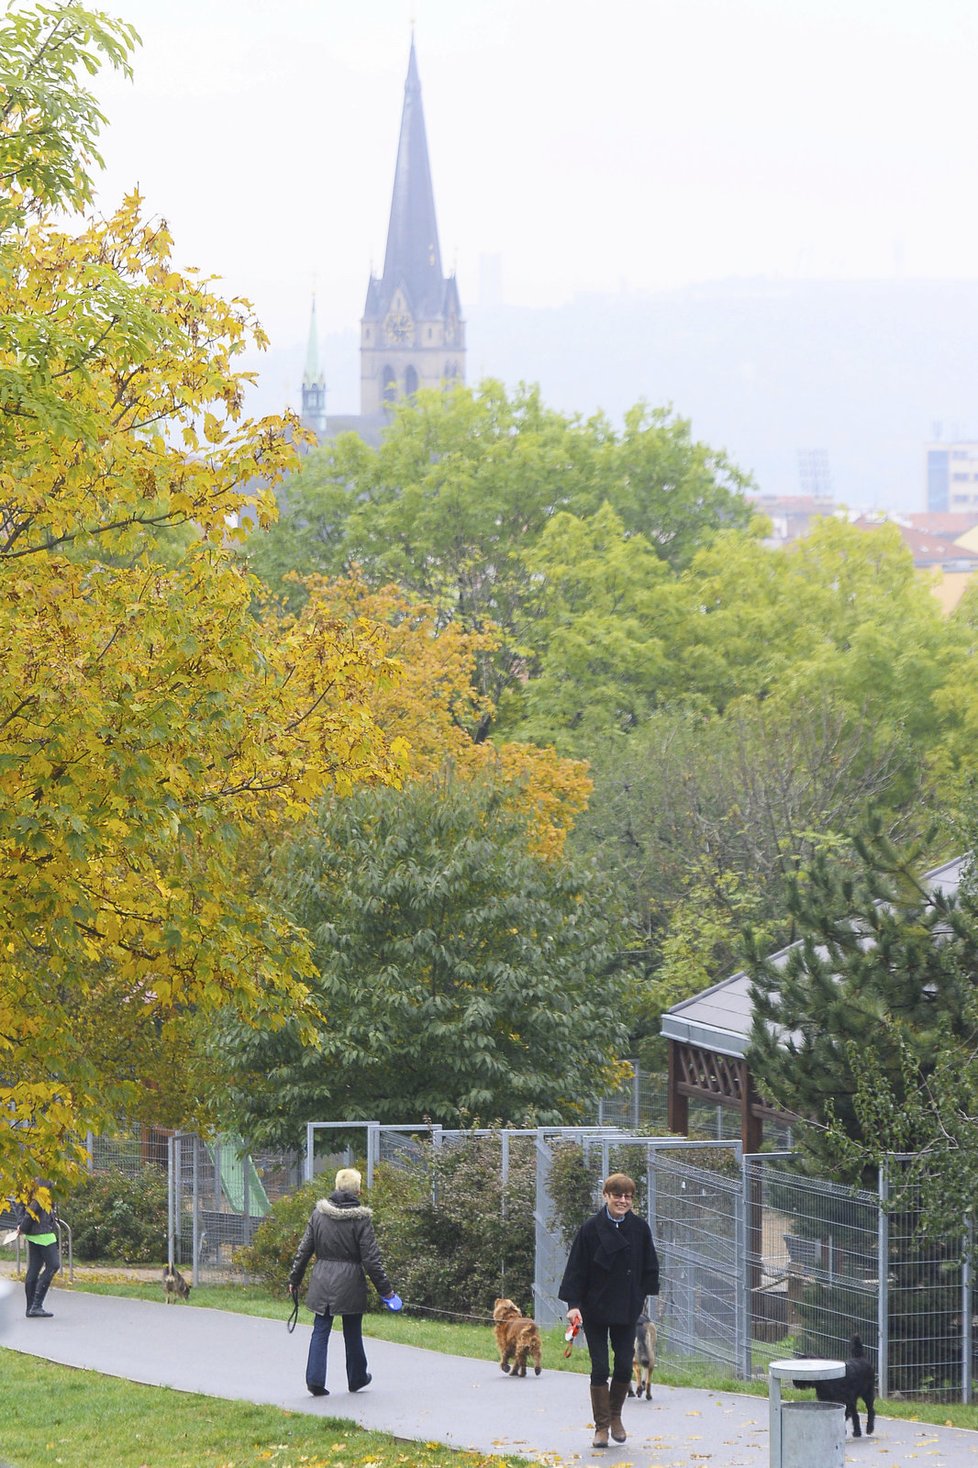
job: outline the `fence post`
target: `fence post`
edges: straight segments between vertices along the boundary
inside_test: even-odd
[[[172,1269],[175,1263],[175,1137],[171,1134],[167,1139],[167,1248],[168,1266]]]
[[[751,1263],[749,1245],[750,1233],[748,1225],[751,1206],[751,1187],[750,1170],[753,1162],[746,1156],[741,1156],[741,1185],[735,1222],[735,1258],[741,1263],[737,1276],[735,1322],[735,1357],[739,1361],[742,1380],[750,1381],[752,1373],[750,1314],[750,1291]]]
[[[879,1396],[888,1397],[888,1356],[889,1352],[888,1331],[889,1303],[888,1294],[889,1272],[889,1217],[887,1207],[889,1196],[889,1179],[886,1161],[879,1168],[878,1249],[878,1351],[877,1376]]]
[[[971,1210],[967,1211],[964,1230],[962,1270],[961,1328],[962,1332],[962,1403],[971,1404],[973,1393],[973,1346],[972,1277],[973,1221]]]
[[[375,1122],[368,1122],[367,1127],[367,1156],[366,1160],[367,1172],[367,1186],[368,1192],[372,1186],[373,1180],[375,1159],[379,1161],[379,1124]]]
[[[306,1141],[303,1172],[303,1181],[310,1182],[314,1179],[314,1149],[315,1127],[314,1123],[306,1123]]]
[[[193,1138],[192,1187],[192,1283],[196,1287],[199,1283],[199,1149],[201,1145],[200,1139],[196,1134]]]

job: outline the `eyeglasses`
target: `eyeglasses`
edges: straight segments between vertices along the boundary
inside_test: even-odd
[[[624,1199],[631,1200],[634,1198],[634,1194],[630,1192],[625,1192],[613,1189],[609,1191],[609,1196],[618,1199]]]

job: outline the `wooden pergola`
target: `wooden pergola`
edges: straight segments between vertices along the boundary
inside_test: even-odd
[[[765,1102],[755,1088],[749,1066],[744,1058],[670,1037],[668,1057],[668,1125],[671,1132],[688,1136],[690,1098],[738,1110],[740,1117],[741,1144],[745,1154],[759,1152],[763,1141],[763,1126],[765,1119],[788,1123],[790,1118]]]

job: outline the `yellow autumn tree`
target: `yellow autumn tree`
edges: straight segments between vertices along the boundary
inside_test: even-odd
[[[89,202],[101,113],[77,77],[108,62],[126,69],[135,37],[130,28],[73,4],[8,9],[0,23],[0,1111],[0,1193],[20,1187],[29,1175],[64,1176],[77,1163],[83,1131],[158,1113],[161,1096],[177,1121],[195,1117],[202,1100],[173,1068],[184,1038],[208,1011],[232,1011],[270,1028],[304,1009],[309,961],[305,938],[241,876],[256,833],[299,818],[323,789],[349,790],[358,780],[397,782],[404,761],[399,739],[384,737],[370,708],[376,687],[397,676],[382,631],[317,608],[288,627],[253,616],[254,585],[232,554],[233,527],[247,503],[261,522],[273,512],[270,491],[248,491],[258,479],[270,487],[293,463],[294,422],[244,419],[240,352],[263,339],[246,301],[222,299],[213,279],[173,268],[169,232],[131,195],[110,218],[65,225],[66,213]]]
[[[283,625],[300,627],[308,617],[329,616],[384,637],[390,656],[397,664],[399,677],[377,688],[370,703],[373,713],[387,736],[408,746],[406,770],[411,778],[427,779],[449,762],[461,778],[491,775],[511,791],[510,803],[529,815],[538,853],[557,856],[577,815],[586,808],[592,785],[586,762],[559,756],[553,749],[515,742],[492,742],[482,736],[492,721],[492,701],[479,689],[478,662],[497,648],[500,638],[498,630],[468,631],[456,620],[445,620],[434,606],[392,584],[373,591],[357,573],[332,580],[317,576],[303,578],[308,596],[300,613]]]

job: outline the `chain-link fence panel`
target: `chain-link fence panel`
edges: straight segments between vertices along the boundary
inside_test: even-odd
[[[966,1223],[959,1234],[941,1238],[923,1232],[919,1226],[920,1207],[915,1186],[904,1174],[906,1159],[893,1157],[880,1181],[884,1204],[881,1226],[888,1278],[880,1367],[881,1393],[937,1402],[968,1401],[973,1399],[975,1307],[972,1282],[971,1237]]]
[[[877,1195],[802,1175],[790,1158],[753,1157],[745,1159],[744,1168],[752,1328],[756,1351],[769,1358],[793,1351],[816,1358],[847,1359],[852,1336],[858,1333],[874,1363],[877,1357],[879,1288],[879,1207]]]

